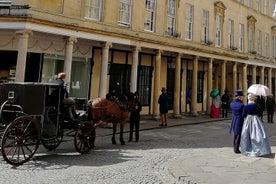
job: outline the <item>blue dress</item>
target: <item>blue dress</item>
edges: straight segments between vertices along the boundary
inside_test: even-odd
[[[235,135],[240,135],[241,133],[242,128],[243,124],[242,112],[243,112],[244,105],[241,100],[235,99],[231,102],[230,107],[232,111],[232,121],[230,127],[229,133],[231,134],[232,133]]]
[[[263,124],[262,120],[260,119],[261,113],[261,112],[257,105],[253,103],[252,103],[245,106],[243,112],[244,121],[241,136],[241,144],[240,142],[241,149],[241,153],[246,156],[254,156],[254,157],[266,155],[271,154],[271,149],[268,138],[268,135]]]

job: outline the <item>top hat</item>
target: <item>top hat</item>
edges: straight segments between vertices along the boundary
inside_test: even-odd
[[[243,91],[241,90],[236,90],[235,93],[235,97],[240,96],[244,96]]]

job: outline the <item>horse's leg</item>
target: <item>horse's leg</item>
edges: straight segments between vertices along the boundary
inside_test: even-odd
[[[120,124],[120,141],[121,145],[125,145],[125,142],[123,136],[124,130],[124,126],[125,122],[123,120]]]
[[[115,138],[116,131],[117,127],[117,123],[113,123],[112,126],[113,124],[113,131],[112,140],[112,144],[117,144]]]

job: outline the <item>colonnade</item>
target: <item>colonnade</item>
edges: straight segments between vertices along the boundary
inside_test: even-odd
[[[219,82],[215,82],[215,86],[223,91],[226,87],[226,83],[227,67],[227,62],[231,62],[232,68],[232,75],[233,77],[231,82],[233,86],[232,95],[238,87],[238,82],[242,81],[242,89],[246,92],[248,87],[247,84],[248,67],[252,68],[252,83],[256,83],[257,71],[257,65],[249,65],[244,63],[240,63],[232,61],[220,60],[216,60],[216,58],[209,58],[207,61],[208,65],[207,70],[207,95],[203,98],[206,103],[206,109],[209,113],[209,107],[211,103],[211,99],[208,95],[213,88],[213,74],[214,62],[219,63],[221,70],[220,86],[217,86]],[[173,113],[175,117],[179,117],[181,113],[180,108],[181,104],[186,104],[186,84],[184,81],[183,89],[180,88],[181,84],[181,81],[186,79],[186,71],[187,69],[185,65],[181,65],[183,53],[177,53],[175,61],[175,72],[173,108]],[[26,56],[28,48],[28,40],[30,35],[32,35],[32,31],[17,31],[18,39],[18,57],[16,69],[16,76],[15,81],[20,82],[24,81],[26,61]],[[159,117],[159,109],[158,100],[161,88],[160,83],[162,50],[156,50],[155,54],[154,71],[154,81],[152,107],[152,116]],[[110,42],[106,42],[102,44],[101,70],[99,78],[99,88],[98,97],[105,97],[107,90],[107,74],[108,66],[109,50],[112,45]],[[192,63],[192,98],[192,114],[197,115],[197,89],[199,65],[200,56],[193,56]],[[65,58],[64,71],[69,75],[66,82],[70,83],[73,49],[74,43],[76,43],[77,39],[73,37],[66,37],[65,42]],[[133,50],[130,85],[130,92],[135,92],[137,87],[137,80],[139,53],[142,48],[134,46],[132,52]],[[272,89],[272,71],[274,71],[274,76],[276,75],[275,71],[268,67],[268,77],[267,84],[270,89]],[[260,83],[265,85],[265,67],[260,65]],[[237,77],[238,73],[238,65],[242,65],[242,79],[238,81]],[[181,69],[184,70],[184,79],[181,79]],[[186,111],[184,106],[183,112]]]

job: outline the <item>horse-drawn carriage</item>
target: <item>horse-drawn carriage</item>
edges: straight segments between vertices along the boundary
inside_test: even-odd
[[[2,104],[0,110],[0,118],[2,130],[1,135],[1,149],[4,160],[10,164],[15,165],[20,165],[28,161],[33,157],[41,143],[47,150],[52,150],[58,147],[62,141],[64,132],[68,130],[73,132],[75,149],[80,153],[86,153],[94,146],[95,138],[95,128],[91,120],[88,122],[86,115],[77,117],[73,116],[72,111],[73,104],[65,104],[61,98],[60,95],[62,88],[60,85],[51,83],[33,83],[24,82],[20,83],[8,83],[0,84],[0,104]]]

